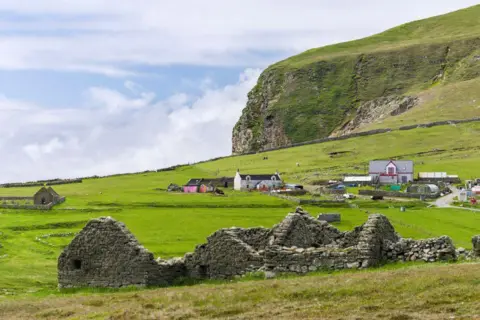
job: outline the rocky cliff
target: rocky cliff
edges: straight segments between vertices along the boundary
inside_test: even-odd
[[[233,129],[232,152],[238,154],[331,136],[336,136],[360,130],[368,124],[386,117],[395,117],[421,105],[417,95],[436,86],[473,79],[480,76],[480,5],[451,14],[411,23],[372,37],[342,44],[311,50],[273,65],[265,70],[248,96],[248,102],[239,120]],[[431,38],[435,31],[440,24],[443,37]],[[467,30],[458,22],[461,17],[467,26],[475,26]]]

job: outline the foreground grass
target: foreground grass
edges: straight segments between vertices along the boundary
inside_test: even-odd
[[[393,319],[478,319],[480,314],[480,282],[477,276],[480,271],[480,264],[463,264],[443,265],[437,264],[415,266],[393,270],[382,270],[355,272],[343,272],[331,275],[325,274],[293,278],[242,282],[229,284],[204,284],[195,286],[115,293],[95,293],[91,292],[25,299],[0,301],[0,318],[5,319],[203,319],[221,318],[242,319]]]

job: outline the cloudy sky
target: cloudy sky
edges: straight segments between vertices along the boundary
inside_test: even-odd
[[[402,23],[443,13],[476,4],[477,0],[406,0],[402,1],[352,0],[233,0],[229,1],[211,0],[0,0],[0,182],[9,182],[61,177],[74,177],[97,174],[101,175],[154,169],[229,154],[231,149],[231,131],[245,104],[247,92],[253,87],[261,71],[271,63],[311,48],[370,35]]]

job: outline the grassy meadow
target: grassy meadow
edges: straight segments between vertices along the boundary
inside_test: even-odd
[[[269,152],[267,160],[263,160],[263,154],[234,157],[179,168],[174,171],[152,172],[85,180],[80,184],[60,185],[53,188],[60,194],[66,196],[67,201],[48,212],[0,209],[0,297],[16,297],[26,295],[58,294],[56,288],[56,268],[57,258],[62,249],[86,223],[90,219],[102,216],[111,216],[125,223],[143,245],[158,257],[169,258],[193,251],[197,244],[204,243],[207,236],[220,228],[236,226],[241,227],[265,226],[270,228],[296,207],[294,203],[254,192],[237,192],[229,190],[225,197],[206,194],[167,193],[165,189],[171,182],[181,184],[194,177],[232,176],[238,167],[243,172],[255,173],[280,171],[286,181],[308,184],[315,180],[338,177],[344,172],[362,172],[370,159],[396,157],[415,160],[415,171],[446,171],[451,174],[458,174],[463,178],[477,177],[477,165],[479,158],[477,151],[480,143],[476,138],[480,130],[480,124],[471,123],[457,126],[446,126],[385,134]],[[349,230],[365,221],[369,213],[381,213],[387,215],[401,235],[418,239],[447,235],[453,238],[457,246],[469,248],[471,236],[480,233],[480,215],[469,210],[428,208],[425,204],[397,202],[374,202],[363,200],[353,200],[354,207],[327,208],[319,207],[305,207],[313,215],[328,212],[338,212],[342,214],[342,222],[335,225],[342,230]],[[32,195],[38,188],[2,188],[0,192],[2,196],[12,195],[25,196]],[[349,151],[340,157],[331,158],[328,154],[335,151]],[[399,207],[407,205],[407,212],[400,212]]]
[[[332,273],[318,273],[300,277],[292,277],[264,280],[252,278],[247,281],[219,282],[207,283],[189,287],[179,287],[141,291],[130,289],[112,294],[107,291],[88,291],[45,298],[32,297],[0,301],[0,318],[5,319],[170,319],[330,319],[366,320],[375,319],[402,320],[440,320],[448,319],[465,320],[478,319],[480,312],[480,283],[477,276],[480,271],[480,264],[467,263],[450,265],[434,264],[418,264],[396,265],[380,270],[346,271]]]

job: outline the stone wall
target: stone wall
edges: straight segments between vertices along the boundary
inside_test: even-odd
[[[284,220],[271,229],[261,228],[238,228],[220,229],[207,238],[207,242],[196,247],[194,252],[188,253],[182,258],[176,258],[168,260],[159,259],[155,260],[152,254],[143,248],[123,224],[108,217],[90,221],[63,251],[58,260],[58,279],[60,288],[85,287],[157,286],[169,285],[182,278],[205,279],[226,279],[256,271],[264,271],[273,274],[286,272],[303,273],[319,270],[366,268],[389,262],[421,260],[427,262],[455,260],[458,256],[451,240],[445,236],[438,238],[423,240],[402,239],[385,216],[378,214],[370,215],[365,223],[351,231],[343,232],[324,221],[319,221],[299,207],[296,212],[288,214]],[[473,237],[474,250],[480,257],[480,236]]]
[[[388,260],[395,261],[413,261],[422,260],[426,262],[444,261],[453,260],[455,259],[455,248],[450,238],[443,236],[444,237],[422,240],[417,241],[410,239],[402,239],[399,241],[390,245],[387,249],[386,254]]]
[[[276,193],[265,193],[267,194],[275,197],[294,202],[301,205],[307,205],[305,204],[314,205],[318,205],[337,204],[341,204],[346,202],[345,199],[335,200],[323,200],[307,199],[303,199],[295,197],[280,194]],[[330,190],[334,192],[330,193],[331,194],[342,194],[345,192],[341,190]]]
[[[55,180],[48,180],[31,182],[17,183],[10,183],[0,184],[0,188],[13,188],[24,187],[45,186],[49,186],[67,184],[81,183],[84,181],[81,179],[57,179]]]
[[[386,133],[399,130],[403,131],[406,130],[411,130],[421,128],[428,128],[437,126],[458,124],[475,122],[479,122],[480,118],[475,118],[460,120],[453,120],[439,121],[428,123],[411,125],[399,127],[398,129],[394,128],[379,129],[360,132],[357,133],[347,134],[341,136],[324,138],[298,143],[292,143],[280,147],[270,148],[263,148],[260,152],[266,152],[295,147],[306,145],[322,143],[334,141],[343,140],[349,139],[357,137],[368,136]],[[242,155],[252,154],[259,153],[251,151],[252,152],[241,152]]]
[[[44,205],[40,204],[16,204],[0,203],[0,208],[8,209],[35,210],[49,210],[54,206],[61,203],[65,202],[66,198],[64,197],[60,197],[55,199],[54,200],[54,201],[50,203]],[[28,200],[33,202],[35,198],[31,197],[17,197],[11,196],[13,197],[0,197],[0,201],[15,201]]]
[[[395,197],[412,198],[419,199],[423,196],[426,198],[430,199],[434,199],[438,198],[441,194],[424,194],[414,193],[398,192],[392,191],[370,190],[359,190],[359,195],[376,196],[391,197]]]

